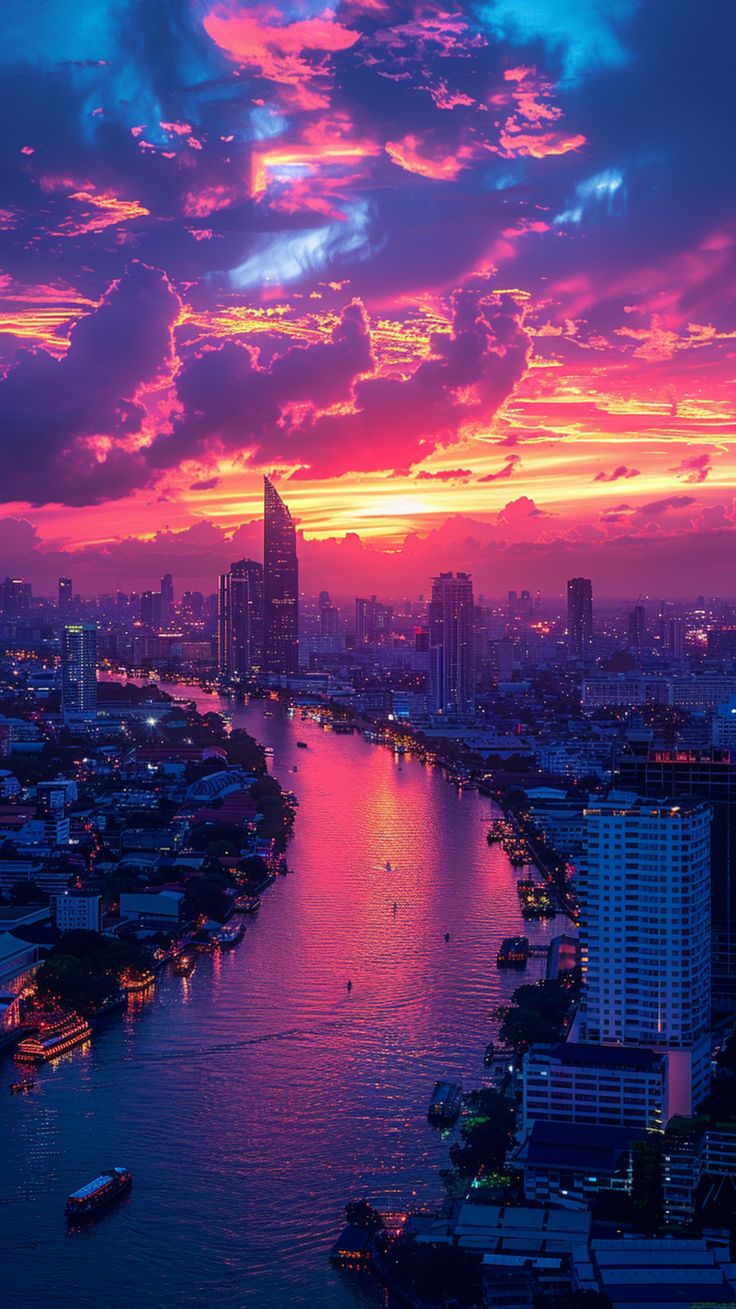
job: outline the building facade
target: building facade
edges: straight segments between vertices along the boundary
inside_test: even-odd
[[[663,1055],[649,1050],[567,1042],[552,1047],[534,1046],[524,1056],[522,1086],[523,1094],[520,1130],[526,1134],[536,1120],[641,1129],[649,1131],[662,1130],[666,1091],[666,1061]]]

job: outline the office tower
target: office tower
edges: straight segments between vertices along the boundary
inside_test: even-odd
[[[430,668],[428,706],[430,713],[466,717],[473,716],[475,709],[476,671],[475,611],[471,577],[467,574],[458,572],[456,576],[451,573],[443,573],[433,580],[432,596],[429,608],[430,646]]]
[[[171,622],[174,612],[174,596],[173,579],[171,573],[167,573],[162,576],[160,586],[160,616],[162,625],[167,626]]]
[[[329,602],[321,606],[320,611],[320,625],[321,635],[325,637],[336,637],[339,632],[339,620],[340,616],[338,608]]]
[[[268,477],[264,477],[264,666],[268,672],[286,675],[298,674],[299,662],[298,629],[298,562],[296,544],[296,532],[291,514]]]
[[[710,901],[713,952],[712,961],[712,985],[714,1009],[720,1012],[731,1010],[736,1004],[736,754],[729,754],[728,750],[665,750],[651,749],[646,757],[620,754],[616,764],[616,784],[649,799],[685,795],[707,801],[712,807],[713,817],[710,834],[711,852],[711,878]]]
[[[592,583],[590,579],[578,577],[567,581],[567,625],[568,647],[571,654],[577,657],[583,657],[589,652],[592,642],[593,617],[592,608]]]
[[[676,617],[669,620],[668,629],[668,650],[671,656],[676,659],[682,659],[685,654],[685,627],[683,618]]]
[[[624,792],[613,792],[608,798],[585,809],[586,850],[577,868],[581,915],[580,941],[585,986],[577,1031],[585,1042],[643,1047],[668,1053],[668,1100],[666,1118],[675,1112],[689,1113],[703,1100],[708,1091],[710,1004],[710,806],[698,800],[646,800]]]
[[[64,718],[95,715],[97,703],[97,629],[95,624],[85,623],[67,624],[63,629],[61,666],[62,678],[62,709]]]
[[[0,588],[0,602],[3,616],[10,619],[21,617],[30,608],[31,598],[31,583],[25,583],[20,579],[14,579],[6,577]]]
[[[140,600],[140,620],[143,625],[152,629],[157,629],[161,627],[162,614],[161,593],[148,590],[141,593]]]
[[[251,560],[245,559],[232,563],[229,572],[220,575],[218,601],[218,665],[222,675],[239,678],[248,678],[260,671],[263,665],[264,645],[264,577],[262,564]]]
[[[71,610],[73,601],[72,588],[72,579],[68,577],[59,577],[58,582],[58,607],[59,615],[63,618],[67,618]]]
[[[641,649],[646,643],[647,630],[646,617],[646,610],[641,604],[637,604],[632,612],[630,612],[628,618],[628,644],[631,649]]]
[[[377,601],[377,597],[374,595],[369,598],[356,598],[355,604],[356,624],[356,645],[373,645],[383,642],[391,633],[393,626],[393,606],[384,604]]]

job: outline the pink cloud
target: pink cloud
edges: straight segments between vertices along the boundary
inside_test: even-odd
[[[680,479],[688,483],[697,484],[705,482],[712,470],[710,453],[704,453],[699,455],[683,458],[679,465],[671,469]]]
[[[274,9],[265,7],[250,8],[233,3],[216,5],[204,18],[204,29],[213,41],[235,62],[256,72],[262,77],[282,88],[284,99],[301,110],[325,109],[329,104],[324,79],[329,77],[328,55],[351,48],[359,39],[360,33],[344,26],[328,10],[321,16],[280,24],[274,21]]]

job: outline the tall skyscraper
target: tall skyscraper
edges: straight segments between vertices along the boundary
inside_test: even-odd
[[[579,1020],[579,1034],[584,1041],[648,1048],[668,1053],[669,1112],[690,1113],[707,1094],[709,1073],[710,983],[710,806],[698,800],[644,800],[622,791],[586,809],[586,851],[577,868],[581,909],[580,941],[585,985]]]
[[[568,647],[570,653],[577,657],[583,657],[589,652],[592,642],[593,621],[592,598],[592,583],[590,579],[579,577],[567,580],[567,625]]]
[[[59,577],[58,582],[58,607],[59,615],[63,618],[68,618],[71,610],[73,601],[72,586],[72,579],[68,577]]]
[[[220,575],[218,598],[218,665],[223,676],[247,678],[260,671],[263,666],[264,648],[264,570],[260,563],[246,559],[231,564],[229,572]]]
[[[266,671],[284,675],[295,675],[299,667],[298,625],[298,562],[296,546],[296,531],[291,514],[269,478],[264,476],[264,664]]]
[[[97,704],[97,626],[93,623],[66,624],[63,630],[61,667],[62,677],[62,710],[65,719],[81,716],[95,716]]]
[[[167,573],[162,576],[160,586],[160,601],[161,621],[164,626],[168,626],[172,619],[174,611],[174,596],[173,579],[171,573]]]
[[[637,604],[633,610],[629,613],[628,620],[628,644],[631,649],[641,649],[646,643],[647,631],[646,610],[643,605]]]
[[[160,628],[162,619],[161,593],[147,590],[141,593],[140,600],[140,619],[142,624],[149,628],[154,629]]]
[[[458,572],[455,577],[451,572],[441,574],[433,580],[429,617],[430,668],[428,706],[430,713],[470,718],[475,712],[476,672],[475,610],[472,581],[468,574]]]

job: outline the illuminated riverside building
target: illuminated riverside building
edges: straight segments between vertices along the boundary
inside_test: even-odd
[[[592,644],[593,617],[592,610],[592,583],[590,579],[579,577],[567,580],[567,624],[568,648],[571,654],[577,657],[584,657],[589,651]]]
[[[583,998],[574,1037],[587,1043],[645,1048],[667,1055],[667,1087],[664,1122],[675,1113],[688,1114],[702,1102],[709,1090],[711,974],[710,943],[710,806],[697,800],[644,800],[628,793],[614,791],[609,798],[585,809],[586,847],[577,872],[581,908],[580,940],[584,980]]]
[[[65,720],[80,717],[94,717],[97,709],[97,626],[93,623],[66,624],[63,630],[61,666],[62,684],[62,711]]]
[[[261,564],[252,560],[244,559],[231,564],[229,572],[220,575],[218,598],[218,667],[223,676],[247,679],[262,669],[264,652],[264,571]]]
[[[263,580],[264,602],[264,667],[267,672],[285,675],[297,675],[299,667],[298,618],[298,562],[296,546],[296,531],[291,514],[269,478],[264,477],[264,557]]]
[[[429,614],[429,630],[430,664],[428,709],[431,714],[462,718],[472,717],[475,711],[476,669],[475,608],[473,596],[472,580],[467,573],[441,573],[433,582]]]

